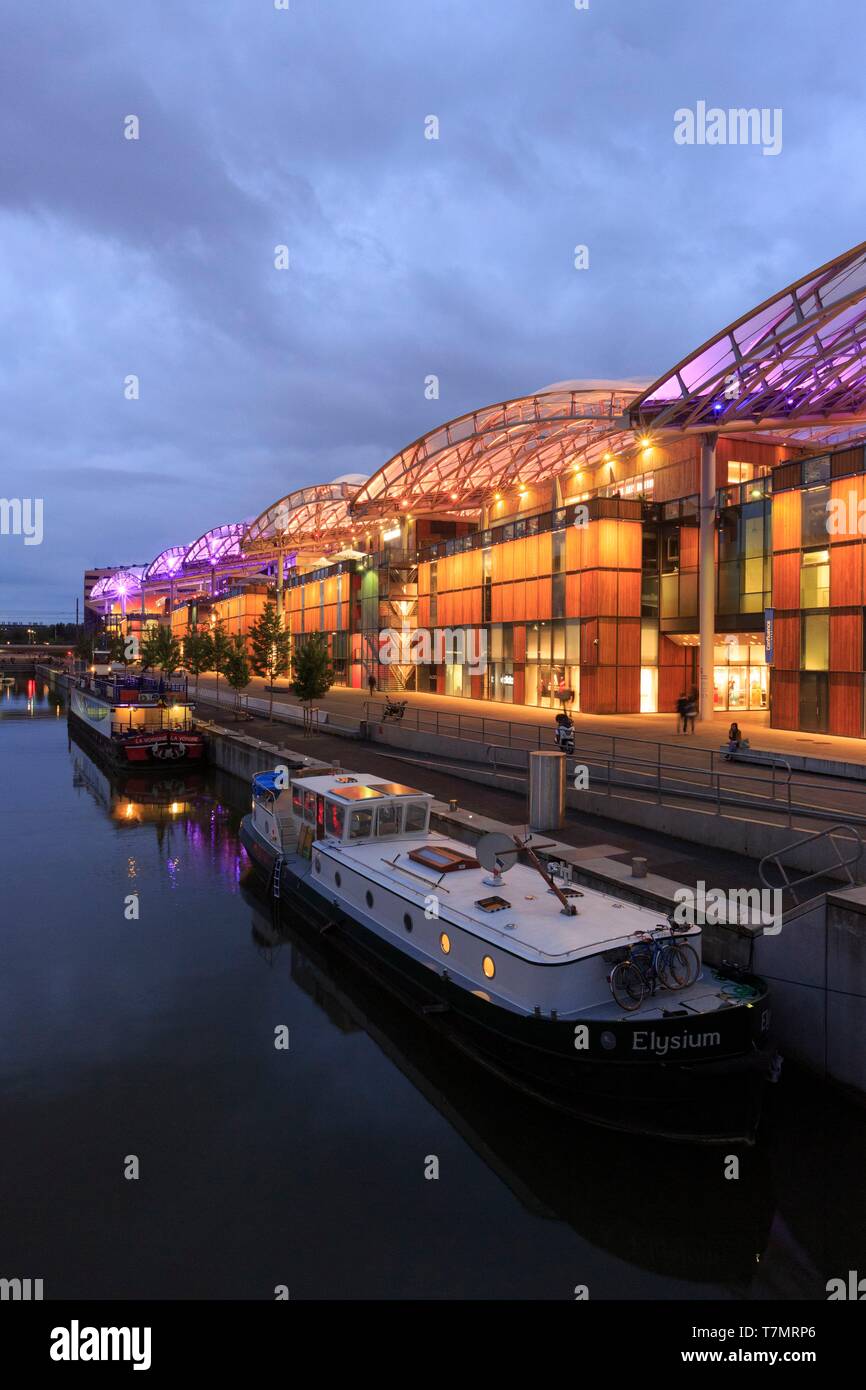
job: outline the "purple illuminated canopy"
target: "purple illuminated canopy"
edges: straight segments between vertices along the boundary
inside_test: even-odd
[[[652,385],[631,406],[629,415],[636,430],[691,432],[760,430],[790,442],[811,441],[834,443],[863,432],[866,409],[866,241],[784,289],[716,335]]]
[[[143,577],[145,583],[163,580],[169,580],[177,574],[181,567],[189,546],[173,546],[165,549],[156,557],[146,569]]]
[[[214,565],[240,555],[241,540],[246,529],[246,522],[227,524],[213,528],[206,532],[187,549],[182,561],[183,569],[188,570]]]
[[[90,594],[89,602],[104,600],[113,601],[120,598],[140,593],[144,568],[136,566],[118,571],[97,581]]]

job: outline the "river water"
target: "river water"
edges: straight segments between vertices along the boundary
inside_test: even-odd
[[[45,1298],[272,1298],[281,1286],[295,1298],[574,1298],[578,1288],[593,1298],[824,1298],[826,1279],[866,1270],[865,1115],[788,1067],[770,1092],[759,1145],[739,1157],[739,1177],[723,1154],[639,1143],[564,1120],[518,1097],[458,1057],[375,987],[329,956],[326,937],[310,945],[250,892],[237,831],[248,801],[244,785],[214,772],[109,777],[69,735],[62,702],[41,682],[20,678],[0,694],[0,1009],[3,1118],[0,1277],[43,1278]],[[288,1048],[274,1047],[278,1029],[288,1029]]]

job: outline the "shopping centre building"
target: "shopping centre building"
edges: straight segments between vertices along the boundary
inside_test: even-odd
[[[193,626],[221,622],[227,633],[247,633],[269,597],[274,598],[296,647],[312,632],[326,633],[338,683],[364,689],[372,673],[381,689],[418,689],[504,704],[551,706],[568,690],[581,712],[603,714],[669,711],[692,686],[700,692],[701,714],[769,710],[773,726],[865,736],[863,608],[866,604],[866,365],[866,242],[785,289],[725,329],[653,383],[565,382],[463,415],[418,438],[372,473],[294,490],[246,520],[216,525],[185,545],[176,538],[149,564],[102,574],[86,601],[107,627],[139,632],[150,623],[169,623],[180,638]]]

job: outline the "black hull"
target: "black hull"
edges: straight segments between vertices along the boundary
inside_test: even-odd
[[[280,878],[280,908],[300,913],[313,938],[326,931],[328,943],[366,970],[447,1041],[522,1092],[565,1113],[606,1128],[679,1142],[709,1144],[753,1144],[757,1132],[767,1065],[761,1021],[768,1009],[764,985],[751,976],[747,982],[760,985],[763,993],[752,1009],[734,1008],[711,1016],[711,1028],[723,1036],[722,1055],[685,1062],[642,1055],[640,1060],[619,1060],[637,1026],[630,1020],[597,1030],[620,1056],[614,1056],[594,1038],[588,1050],[574,1050],[575,1022],[519,1015],[479,998],[396,949],[359,921],[314,892],[283,863]],[[239,832],[260,888],[272,896],[275,853],[253,832],[246,817]],[[652,1028],[660,1043],[683,1032],[677,1019]]]

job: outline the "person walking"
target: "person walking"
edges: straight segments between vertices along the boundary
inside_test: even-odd
[[[685,714],[687,702],[685,692],[682,692],[676,703],[677,721],[677,731],[678,735],[686,731]]]
[[[377,685],[375,676],[372,671],[371,671],[368,677],[368,688],[371,700],[376,690],[376,685]]]
[[[684,715],[684,732],[694,734],[697,709],[696,694],[691,694],[687,697]]]

